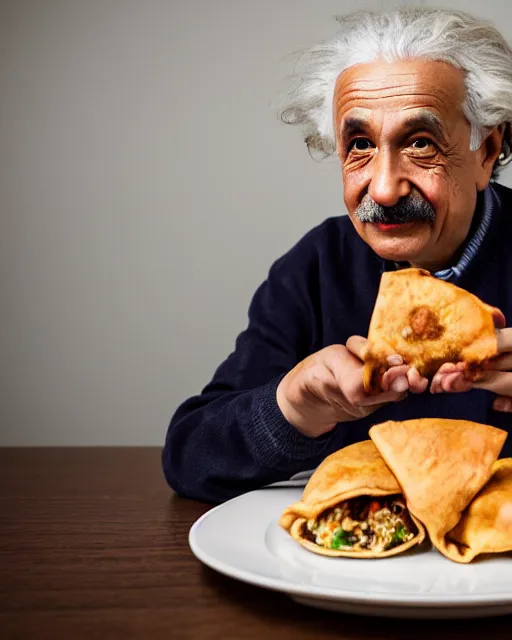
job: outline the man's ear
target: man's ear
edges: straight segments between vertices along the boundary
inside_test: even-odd
[[[477,151],[477,175],[476,186],[479,191],[484,190],[489,184],[492,174],[494,165],[500,154],[502,149],[503,138],[505,131],[505,124],[501,124],[493,128],[483,141],[480,147]]]

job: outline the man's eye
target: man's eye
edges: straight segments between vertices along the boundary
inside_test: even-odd
[[[435,147],[434,143],[430,140],[426,138],[419,138],[415,140],[414,141],[411,146],[416,149],[421,150],[428,149],[431,147]]]
[[[370,140],[362,138],[357,138],[350,143],[349,147],[349,151],[353,149],[357,151],[365,151],[369,150],[373,146]]]

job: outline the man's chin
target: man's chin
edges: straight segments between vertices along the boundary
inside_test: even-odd
[[[397,226],[393,225],[388,226],[368,223],[362,225],[361,234],[363,240],[383,259],[399,262],[415,262],[419,256],[422,256],[431,234],[431,228],[428,223],[420,222],[415,222]]]

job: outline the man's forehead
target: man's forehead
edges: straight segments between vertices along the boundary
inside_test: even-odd
[[[368,112],[365,117],[376,111],[411,111],[421,108],[432,113],[442,120],[444,115],[453,115],[454,111],[460,111],[465,95],[465,89],[462,71],[447,63],[429,60],[401,60],[393,62],[379,61],[371,63],[357,64],[342,72],[336,82],[333,105],[338,123],[348,113],[356,109]]]
[[[443,91],[455,85],[462,88],[464,81],[464,73],[449,62],[419,58],[415,59],[388,61],[380,59],[365,63],[360,63],[350,66],[340,73],[336,82],[336,89],[347,92],[356,91],[373,91],[378,88],[383,90],[388,89],[398,93],[407,92],[409,87],[421,86],[428,90],[438,90]]]

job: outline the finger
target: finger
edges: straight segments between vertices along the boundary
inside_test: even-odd
[[[501,310],[493,306],[492,310],[492,314],[495,326],[498,329],[503,329],[506,325],[506,320],[504,315]]]
[[[409,387],[409,383],[406,375],[404,375],[396,378],[391,384],[391,388],[390,390],[401,393],[407,391]]]
[[[355,335],[349,338],[346,343],[346,347],[351,353],[362,361],[364,361],[365,354],[367,349],[368,341],[365,337]]]
[[[449,373],[454,373],[458,371],[457,365],[453,363],[444,363],[439,369],[433,377],[430,389],[431,393],[439,393],[442,391],[441,382],[443,375]]]
[[[508,328],[500,329],[496,331],[498,346],[498,350],[500,353],[512,351],[512,328]]]
[[[512,395],[512,372],[490,371],[486,371],[481,381],[473,383],[473,388],[488,390],[500,395],[511,397]]]
[[[397,392],[392,390],[371,396],[366,394],[363,389],[360,375],[347,376],[346,373],[349,367],[362,370],[361,365],[356,356],[346,346],[347,348],[342,347],[336,351],[334,359],[324,363],[332,376],[333,384],[333,392],[343,398],[345,401],[354,406],[365,407],[372,407],[390,402],[395,402],[402,399],[407,396],[402,392]]]
[[[422,376],[415,367],[411,367],[407,373],[408,382],[410,391],[414,393],[422,393],[426,391],[429,382],[427,378]]]
[[[381,387],[383,391],[387,391],[391,389],[395,391],[402,392],[408,388],[408,382],[406,377],[409,366],[407,365],[397,365],[399,366],[394,366],[387,370],[382,377]],[[396,381],[402,378],[402,382],[398,382]],[[404,388],[404,385],[403,379],[406,385]]]
[[[440,393],[444,392],[448,393],[461,392],[466,392],[474,388],[474,383],[464,376],[463,372],[457,371],[452,372],[436,374],[435,380],[431,386],[431,393]]]
[[[343,347],[332,352],[335,354],[334,360],[329,361],[336,366],[329,366],[329,362],[324,361],[320,361],[310,368],[303,374],[306,388],[318,399],[324,404],[317,409],[318,417],[329,418],[334,418],[336,423],[341,411],[341,415],[351,414],[351,403],[340,388],[340,381],[336,374],[345,371],[347,362],[352,363],[352,367],[357,362],[356,358]]]
[[[512,412],[512,398],[507,397],[503,396],[498,396],[493,403],[493,408],[495,411],[506,412]]]
[[[360,399],[366,395],[364,391],[362,380],[363,365],[360,359],[351,350],[342,345],[335,349],[329,348],[328,357],[324,359],[323,363],[331,373],[339,393],[347,400],[349,404],[358,405]],[[348,340],[357,347],[359,341],[359,336],[353,336]]]
[[[508,371],[512,370],[512,353],[503,353],[503,354],[492,359],[487,362],[484,369],[489,370]]]
[[[438,370],[437,373],[442,374],[448,373],[452,373],[456,372],[460,370],[460,368],[459,364],[464,364],[462,363],[456,363],[446,362],[448,363],[444,363]]]
[[[453,373],[443,374],[440,383],[442,391],[447,393],[458,392],[465,392],[471,390],[473,387],[473,383],[465,378],[461,372],[457,372]]]

